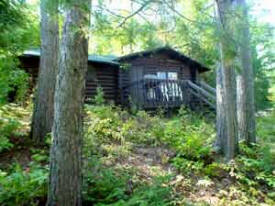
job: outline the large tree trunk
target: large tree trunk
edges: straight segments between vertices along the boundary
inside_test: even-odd
[[[58,1],[51,1],[51,8],[49,8],[49,0],[41,0],[40,6],[41,16],[41,52],[39,73],[38,80],[38,85],[34,103],[34,111],[32,121],[32,128],[31,135],[33,139],[36,143],[44,143],[44,139],[47,134],[51,132],[52,127],[53,123],[54,109],[54,95],[56,80],[58,65],[58,52],[59,36],[58,21],[57,17],[58,13]]]
[[[248,21],[246,4],[245,0],[236,0],[237,5],[237,9],[240,11],[238,20],[239,26],[239,39],[240,43],[239,46],[241,65],[241,70],[237,78],[237,96],[238,102],[237,100],[238,110],[238,126],[239,138],[245,139],[247,144],[254,143],[256,142],[255,129],[255,118],[254,83],[254,77],[253,72],[251,52],[250,45],[250,38],[249,25]]]
[[[230,17],[231,18],[230,14],[233,12],[231,11],[232,5],[232,0],[217,0],[218,14],[221,31],[222,35],[220,43],[220,52],[222,65],[221,66],[223,80],[222,78],[223,91],[224,109],[226,131],[225,133],[226,135],[224,139],[225,140],[225,144],[224,148],[226,160],[229,161],[233,159],[238,149],[237,123],[236,104],[236,95],[235,88],[236,90],[235,81],[234,60],[232,56],[233,51],[231,50],[232,48],[230,39],[230,35],[233,31]]]
[[[81,206],[81,184],[82,180],[81,169],[81,152],[83,132],[83,109],[85,82],[85,76],[87,68],[88,56],[88,46],[87,35],[89,19],[89,0],[72,0],[65,8],[65,20],[63,28],[62,41],[60,57],[59,71],[57,81],[55,96],[55,106],[53,132],[53,143],[50,156],[50,181],[48,197],[48,206]]]

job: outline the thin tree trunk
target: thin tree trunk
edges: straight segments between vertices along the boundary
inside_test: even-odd
[[[87,70],[88,54],[88,43],[86,34],[89,24],[89,0],[72,0],[65,8],[65,20],[63,28],[62,41],[60,57],[59,71],[57,81],[55,96],[55,107],[53,131],[53,143],[50,156],[50,175],[48,199],[47,206],[81,206],[81,187],[82,183],[81,166],[81,154],[83,131],[83,111],[85,80],[85,75]]]
[[[59,33],[57,15],[58,17],[58,1],[51,1],[51,8],[48,8],[49,0],[41,0],[40,6],[41,16],[41,52],[39,72],[38,81],[38,85],[35,97],[34,105],[34,109],[32,121],[32,129],[31,134],[32,138],[35,142],[40,144],[44,143],[44,139],[47,134],[51,132],[53,122],[54,110],[54,95],[58,65],[58,53]]]
[[[216,71],[216,121],[217,135],[217,139],[215,145],[215,146],[217,149],[219,151],[224,154],[225,154],[225,147],[226,131],[225,118],[224,109],[225,111],[224,104],[224,96],[223,77],[221,68],[220,64]]]
[[[240,42],[239,47],[240,53],[241,67],[241,71],[237,79],[237,86],[238,108],[238,122],[239,138],[245,139],[245,140],[248,145],[256,142],[255,129],[255,112],[254,89],[254,76],[253,72],[251,52],[250,43],[250,38],[249,25],[248,21],[246,4],[245,0],[236,0],[237,5],[237,9],[239,9],[240,13],[238,20],[239,24]]]
[[[233,32],[232,26],[230,21],[230,17],[232,5],[232,0],[217,0],[218,14],[221,31],[222,35],[220,43],[220,51],[222,67],[221,66],[223,80],[222,81],[223,86],[224,90],[223,96],[224,104],[224,109],[226,132],[225,145],[224,147],[226,160],[229,161],[233,159],[238,149],[237,123],[236,104],[236,95],[235,88],[236,90],[235,81],[235,73],[233,65],[234,60],[230,54],[233,51],[230,51],[231,47],[230,42],[232,43],[228,37],[230,38],[229,34]]]
[[[245,81],[242,72],[240,74],[239,72],[236,78],[237,82],[237,111],[238,129],[238,137],[240,140],[245,139],[246,139],[247,131],[247,127],[246,104],[245,106],[246,98],[245,84],[244,81]]]

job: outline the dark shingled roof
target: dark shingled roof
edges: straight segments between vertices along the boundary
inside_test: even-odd
[[[106,56],[94,55],[89,55],[88,57],[88,61],[90,62],[103,63],[108,64],[117,65],[120,64],[116,61],[115,61],[117,57],[115,56],[110,55]],[[40,49],[29,49],[31,50],[26,50],[23,54],[23,56],[27,57],[34,56],[40,57]]]
[[[156,54],[166,54],[173,59],[179,60],[185,63],[187,62],[189,64],[193,66],[198,68],[199,72],[203,72],[211,70],[200,63],[192,59],[177,51],[170,47],[165,46],[167,47],[155,48],[157,49],[143,51],[130,54],[120,57],[117,58],[118,61],[125,61],[134,59],[140,57],[150,56]]]

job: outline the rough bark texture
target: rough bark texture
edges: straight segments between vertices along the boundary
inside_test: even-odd
[[[237,84],[237,111],[238,129],[238,138],[241,140],[246,139],[247,131],[247,122],[246,103],[245,105],[246,99],[246,95],[244,79],[242,72],[238,74],[236,78]]]
[[[255,128],[255,112],[254,89],[254,76],[253,72],[251,52],[250,43],[250,36],[248,19],[247,14],[247,9],[245,0],[236,0],[237,8],[240,12],[240,16],[238,20],[239,24],[239,34],[240,43],[239,48],[240,54],[241,70],[238,76],[237,81],[237,86],[238,120],[238,126],[239,138],[245,139],[247,144],[256,143]]]
[[[235,88],[236,90],[235,81],[235,73],[233,65],[233,59],[231,59],[229,53],[230,45],[230,40],[228,40],[229,35],[232,31],[232,26],[230,23],[230,16],[232,5],[232,0],[217,0],[218,14],[218,18],[220,23],[223,35],[220,42],[220,51],[222,67],[221,66],[223,80],[222,82],[224,89],[223,97],[224,101],[224,110],[226,131],[225,144],[224,148],[226,160],[229,161],[233,159],[238,149],[237,123],[236,104],[236,95]]]
[[[58,1],[53,1],[50,9],[48,5],[49,0],[41,0],[40,8],[41,14],[41,53],[40,66],[38,78],[38,85],[34,103],[34,111],[32,121],[32,128],[31,135],[33,139],[36,143],[44,143],[44,139],[47,134],[51,132],[52,127],[53,123],[54,109],[54,95],[58,65],[58,55],[59,33],[57,16],[58,6]]]
[[[47,206],[81,206],[81,184],[82,180],[81,169],[81,152],[83,131],[83,109],[85,82],[85,75],[87,70],[88,52],[88,42],[85,34],[88,26],[89,0],[73,0],[65,8],[65,20],[63,30],[60,57],[59,71],[57,81],[55,96],[55,106],[53,132],[53,143],[50,156],[50,174],[48,200]]]
[[[215,146],[217,149],[219,151],[224,154],[225,152],[225,143],[226,133],[225,118],[224,109],[225,111],[224,104],[224,96],[223,77],[221,67],[221,65],[220,64],[216,71],[216,121],[217,135],[217,139],[215,145]]]

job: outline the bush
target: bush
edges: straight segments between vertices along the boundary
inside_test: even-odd
[[[171,189],[168,183],[171,177],[165,176],[155,177],[151,183],[142,182],[136,178],[134,170],[123,168],[107,168],[102,165],[97,158],[90,161],[90,169],[86,170],[84,180],[85,183],[83,193],[84,199],[84,203],[88,204],[92,204],[98,206],[142,206],[140,205],[149,206],[163,206],[170,205],[169,203],[171,200]]]
[[[119,169],[107,168],[102,164],[98,156],[91,156],[86,164],[84,172],[84,181],[83,196],[84,202],[91,204],[97,203],[101,203],[108,204],[113,203],[121,199],[127,199],[127,193],[128,183],[130,179],[130,175],[126,172]]]
[[[120,172],[122,173],[115,172],[114,170],[110,169],[105,169],[101,171],[98,171],[98,173],[91,173],[86,176],[85,177],[85,184],[86,184],[84,192],[84,201],[91,203],[104,203],[109,204],[115,202],[119,200],[126,199],[127,195],[126,196],[127,188],[127,184],[130,178],[127,174]]]
[[[15,133],[16,129],[18,129],[20,125],[20,123],[18,121],[10,119],[0,119],[0,152],[7,150],[13,147],[13,145],[10,141],[10,137]]]
[[[96,94],[93,100],[93,102],[97,105],[103,105],[105,101],[104,99],[104,95],[103,88],[101,87],[97,87],[96,90]]]
[[[196,114],[188,115],[181,109],[179,117],[173,119],[166,123],[166,127],[162,141],[168,143],[172,148],[176,150],[178,155],[190,160],[205,160],[209,158],[211,150],[213,140],[215,135],[213,126],[206,124],[204,120]]]
[[[13,167],[10,173],[8,175],[6,172],[0,171],[0,204],[3,206],[33,206],[38,205],[39,202],[46,197],[47,193],[47,184],[48,170],[36,164],[32,164],[24,170],[20,165],[16,164]]]
[[[260,147],[259,145],[255,144],[252,148],[245,145],[246,144],[241,144],[240,147],[240,151],[242,155],[239,155],[236,161],[238,165],[236,172],[239,176],[240,181],[242,181],[246,184],[250,184],[256,182],[260,184],[264,184],[274,189],[275,185],[275,178],[273,174],[272,174],[275,168],[274,167],[274,158],[271,154],[270,152],[270,148],[266,147]]]
[[[129,200],[125,201],[124,200],[120,201],[117,203],[113,204],[113,206],[167,206],[172,205],[172,191],[170,186],[169,185],[170,176],[161,176],[157,177],[153,180],[152,184],[146,184],[137,188],[132,195]]]
[[[13,147],[13,145],[10,141],[12,137],[16,136],[17,137],[27,135],[27,134],[29,130],[29,121],[28,123],[29,115],[29,111],[26,111],[28,110],[22,108],[15,104],[9,104],[1,107],[0,108],[0,152],[7,150]]]

